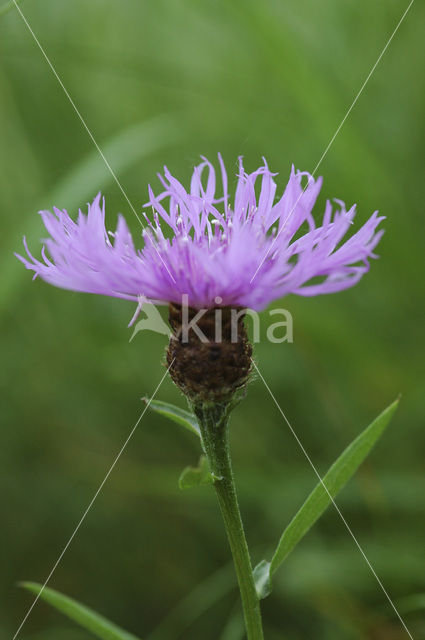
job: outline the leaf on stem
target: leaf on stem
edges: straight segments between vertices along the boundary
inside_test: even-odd
[[[154,400],[149,401],[146,397],[141,399],[148,405],[148,408],[158,413],[167,417],[171,420],[184,427],[199,437],[200,437],[200,430],[197,422],[195,416],[191,413],[172,404],[160,401]]]
[[[180,489],[187,489],[199,486],[202,486],[215,483],[213,482],[219,478],[211,473],[208,461],[205,456],[201,456],[197,467],[187,466],[182,472],[179,479],[179,485]]]
[[[23,582],[19,585],[35,594],[72,620],[102,640],[140,640],[135,636],[127,632],[91,609],[64,595],[54,590],[33,582]]]
[[[300,509],[283,532],[271,562],[263,560],[254,570],[257,591],[259,598],[265,598],[271,591],[271,580],[272,576],[285,559],[324,512],[334,498],[354,474],[366,457],[389,423],[399,403],[398,398],[376,418],[343,452],[310,494]]]

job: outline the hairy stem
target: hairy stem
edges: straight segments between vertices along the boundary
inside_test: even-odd
[[[226,404],[204,404],[193,407],[199,423],[204,449],[209,462],[211,473],[215,476],[214,487],[217,495],[234,561],[242,602],[248,640],[263,640],[263,635],[260,606],[255,587],[250,557],[238,503],[232,470],[229,445],[228,420],[228,413]]]

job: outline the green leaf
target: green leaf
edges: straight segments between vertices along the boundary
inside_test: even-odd
[[[294,548],[328,507],[332,500],[354,474],[366,457],[389,423],[398,405],[398,399],[386,409],[345,449],[320,482],[310,494],[300,509],[286,528],[281,537],[270,564],[263,560],[253,571],[256,578],[256,586],[259,597],[266,597],[271,591],[271,577]]]
[[[182,472],[179,479],[179,485],[180,489],[186,489],[211,484],[218,478],[211,473],[208,461],[205,456],[201,456],[197,467],[187,466]]]
[[[141,399],[147,404],[149,403],[149,408],[158,413],[167,417],[190,431],[200,437],[201,437],[199,426],[194,415],[190,412],[168,403],[160,401],[153,400],[149,402],[149,399],[145,397]]]
[[[37,595],[56,609],[81,626],[103,640],[140,640],[135,636],[127,632],[94,611],[72,599],[52,589],[46,587],[43,589],[42,585],[31,582],[24,582],[19,585]]]

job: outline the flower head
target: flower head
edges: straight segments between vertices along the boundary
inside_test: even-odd
[[[277,186],[266,162],[253,173],[247,173],[240,158],[234,198],[229,193],[227,173],[219,154],[220,173],[218,177],[212,164],[205,158],[194,170],[188,191],[166,168],[160,179],[164,190],[156,196],[149,185],[149,200],[145,207],[153,210],[152,220],[145,213],[144,247],[137,251],[124,218],[119,216],[116,231],[107,233],[105,226],[105,205],[98,193],[85,216],[80,210],[76,222],[64,210],[40,211],[49,237],[42,248],[42,261],[33,257],[24,239],[27,257],[18,256],[25,266],[50,284],[67,289],[113,296],[136,301],[142,296],[156,301],[180,303],[184,294],[188,296],[188,304],[195,308],[210,308],[218,306],[247,307],[260,310],[273,300],[291,293],[307,296],[336,292],[356,284],[369,267],[368,261],[383,232],[375,230],[382,219],[376,211],[354,235],[342,242],[353,221],[356,206],[347,209],[341,200],[327,201],[321,223],[315,224],[312,210],[321,188],[322,178],[315,180],[309,173],[292,170],[283,195],[276,199]],[[217,184],[220,180],[221,184],[217,195]]]

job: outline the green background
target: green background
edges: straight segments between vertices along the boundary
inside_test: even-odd
[[[124,301],[63,291],[36,281],[13,256],[25,232],[36,255],[44,232],[36,210],[56,206],[75,212],[101,189],[106,196],[108,227],[115,227],[117,212],[124,212],[140,244],[138,223],[15,8],[0,16],[1,394],[1,523],[0,637],[11,638],[31,603],[31,596],[16,587],[18,579],[44,581],[140,413],[142,396],[151,394],[163,374],[165,336],[142,332],[130,344],[127,325],[135,306]],[[213,159],[220,150],[232,174],[240,153],[253,171],[265,156],[283,188],[292,162],[300,169],[312,171],[406,7],[407,1],[323,0],[229,0],[189,1],[26,0],[20,6],[138,212],[146,200],[148,181],[159,188],[155,175],[165,163],[175,175],[186,182],[201,153]],[[423,544],[424,476],[423,362],[424,96],[423,4],[416,1],[319,169],[325,180],[317,214],[326,196],[358,203],[358,225],[377,208],[386,216],[386,232],[369,274],[353,289],[336,295],[309,299],[290,296],[282,303],[294,316],[294,344],[273,345],[264,340],[255,349],[257,363],[321,474],[338,454],[401,391],[402,404],[387,433],[337,502],[386,588],[402,611],[415,640],[425,637],[424,612],[404,599],[425,592]],[[228,549],[214,496],[209,487],[181,493],[176,482],[182,467],[196,462],[200,451],[194,437],[158,416],[147,413],[49,584],[89,605],[142,638],[228,640],[240,638],[238,597],[234,588]],[[267,640],[400,639],[408,638],[337,514],[331,507],[280,569],[273,594],[263,604]],[[232,434],[235,472],[254,562],[267,555],[315,482],[315,475],[259,379],[252,381],[246,401],[233,413]],[[31,640],[86,640],[91,637],[44,604],[38,603],[19,636]],[[185,402],[167,378],[157,397],[184,406]],[[153,637],[154,627],[190,594]]]

